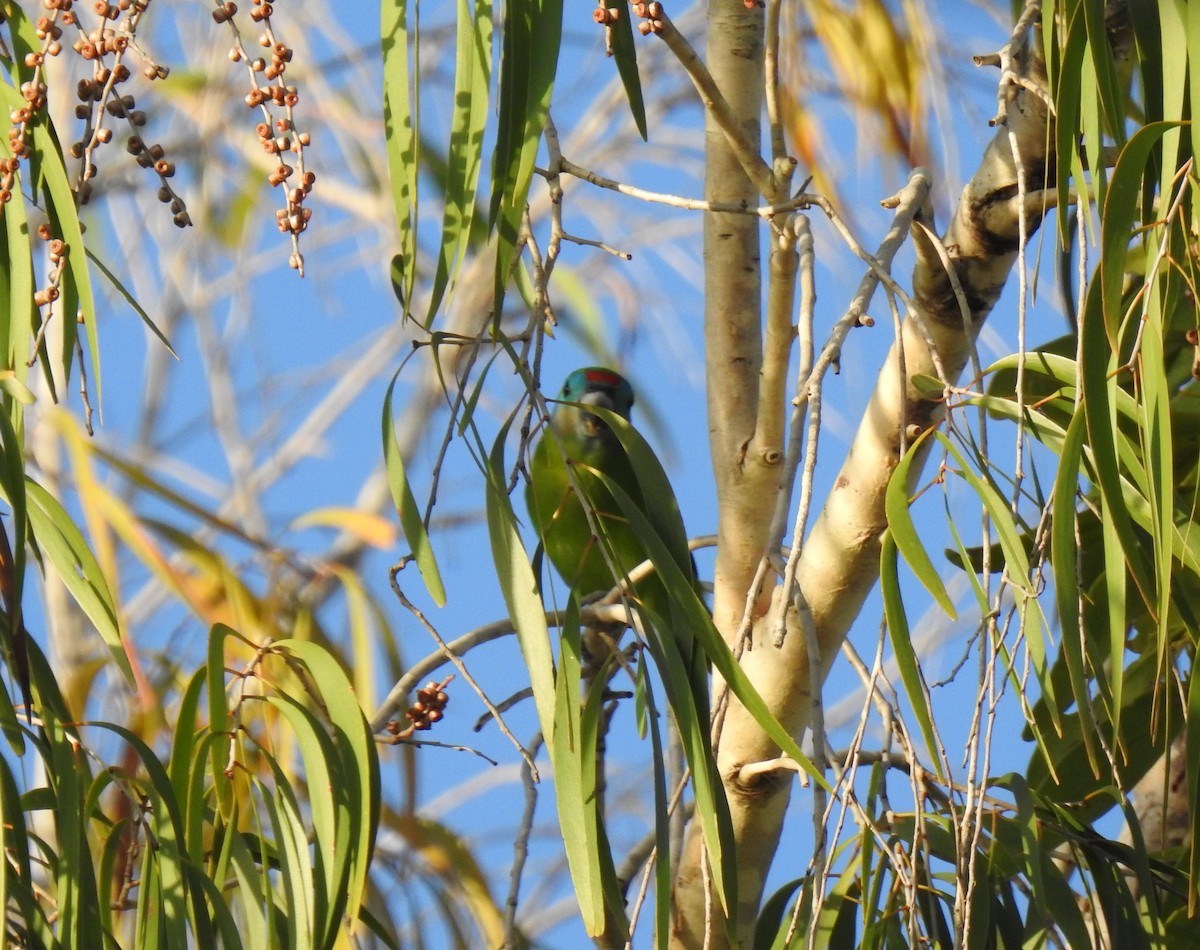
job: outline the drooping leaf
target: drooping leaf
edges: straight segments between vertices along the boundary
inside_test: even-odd
[[[398,370],[391,382],[385,395],[382,418],[382,432],[383,450],[389,487],[400,520],[401,526],[428,592],[437,606],[444,606],[446,598],[445,590],[430,539],[409,481],[392,420],[393,392],[398,375]]]
[[[906,693],[938,775],[943,778],[939,746],[933,724],[933,713],[927,687],[912,643],[897,570],[897,548],[889,530],[884,536],[881,553],[880,583],[888,629],[894,655]]]
[[[473,7],[465,0],[457,0],[457,27],[454,100],[445,181],[445,203],[441,243],[425,325],[431,325],[446,293],[453,283],[470,241],[476,212],[476,199],[484,148],[484,130],[489,117],[493,12],[491,0],[475,0]]]
[[[917,577],[951,619],[956,616],[954,605],[917,532],[909,510],[908,485],[914,460],[919,457],[920,447],[927,435],[923,434],[909,448],[889,480],[885,500],[885,506],[890,534],[897,548]]]
[[[406,317],[410,316],[417,273],[417,226],[419,197],[418,189],[421,157],[419,127],[419,72],[410,61],[410,47],[416,46],[419,38],[415,4],[410,7],[408,0],[381,0],[381,32],[383,72],[384,125],[394,210],[400,237],[400,251],[392,260],[392,281]]]
[[[647,122],[637,59],[637,53],[630,6],[622,3],[612,8],[616,13],[616,20],[608,25],[608,34],[611,39],[611,48],[636,128],[644,141],[648,139]]]
[[[493,155],[490,224],[496,233],[495,324],[498,328],[506,288],[511,270],[538,147],[549,111],[550,98],[557,69],[562,30],[563,0],[509,0],[505,15],[498,101],[497,139]]]

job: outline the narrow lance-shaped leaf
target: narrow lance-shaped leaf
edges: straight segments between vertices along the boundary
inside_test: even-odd
[[[406,316],[410,314],[417,269],[416,240],[419,162],[420,156],[415,105],[420,89],[410,87],[410,76],[415,75],[410,64],[409,5],[407,0],[384,0],[381,4],[381,28],[385,133],[394,209],[400,236],[400,250],[391,263],[393,284]]]
[[[638,131],[644,141],[648,138],[646,114],[638,67],[630,4],[620,2],[612,9],[617,18],[608,25],[612,53],[624,88],[631,113]]]
[[[88,259],[92,262],[117,293],[121,296],[147,327],[175,359],[180,359],[166,336],[132,294],[116,276],[95,253],[89,246],[86,250]]]
[[[186,859],[184,813],[167,769],[142,738],[127,728],[113,723],[97,723],[99,727],[120,737],[133,750],[146,774],[146,796],[155,806],[150,810],[155,846],[147,849],[154,859],[154,869],[161,885],[160,901],[166,945],[181,946],[187,944],[185,923],[190,919],[194,929],[194,938],[202,945],[212,943],[210,914],[202,893],[186,885],[186,875],[183,864]]]
[[[1106,328],[1107,318],[1103,310],[1107,289],[1101,294],[1101,281],[1093,279],[1087,298],[1083,316],[1081,336],[1082,357],[1080,378],[1090,447],[1094,464],[1095,480],[1100,492],[1103,545],[1105,597],[1108,610],[1110,650],[1114,659],[1122,654],[1125,634],[1126,586],[1126,566],[1147,609],[1155,613],[1154,584],[1140,540],[1134,532],[1122,484],[1116,443],[1118,430],[1114,405],[1120,388],[1110,373],[1117,361],[1110,348]],[[1123,705],[1124,664],[1117,662],[1112,665],[1111,678],[1114,705]],[[1119,193],[1115,185],[1110,191],[1110,196]],[[1127,148],[1132,147],[1140,132]]]
[[[1161,74],[1156,101],[1145,100],[1148,112],[1147,120],[1161,120],[1164,116],[1184,116],[1189,72],[1194,83],[1195,67],[1189,68],[1189,56],[1186,19],[1192,19],[1185,8],[1193,4],[1158,3],[1156,17],[1134,17],[1135,21],[1156,20],[1158,29],[1154,38],[1152,51],[1147,48],[1145,55],[1155,57],[1155,64]],[[1186,152],[1180,150],[1185,143],[1184,129],[1177,127],[1164,132],[1160,156],[1156,156],[1156,164],[1161,166],[1157,184],[1165,192]],[[1144,67],[1138,72],[1145,76],[1148,70]],[[1154,180],[1147,176],[1147,185]],[[1139,43],[1139,55],[1143,53]]]
[[[950,618],[956,617],[954,605],[918,534],[909,510],[908,486],[914,461],[918,456],[922,443],[929,436],[927,431],[912,443],[890,478],[885,495],[885,507],[890,535],[898,550],[917,577]]]
[[[1186,56],[1191,65],[1186,70],[1188,81],[1188,91],[1192,104],[1200,101],[1200,61],[1200,10],[1195,3],[1186,4]],[[1189,124],[1191,135],[1191,152],[1193,156],[1200,156],[1200,125],[1193,120]],[[1143,84],[1146,88],[1146,101],[1151,102],[1154,91],[1165,91],[1166,81],[1162,83],[1159,90],[1152,89],[1150,82],[1143,78]],[[1140,46],[1139,50],[1146,61],[1156,53],[1152,50],[1143,51]],[[1144,64],[1141,73],[1145,76],[1150,70]],[[1181,107],[1178,112],[1169,113],[1175,115],[1184,114]],[[1174,75],[1182,75],[1181,71],[1176,70]],[[1167,71],[1164,63],[1163,72]]]
[[[1103,289],[1102,307],[1099,314],[1110,354],[1118,350],[1118,329],[1124,317],[1122,298],[1130,236],[1141,223],[1138,213],[1143,193],[1143,179],[1149,160],[1161,137],[1179,123],[1161,122],[1145,126],[1132,136],[1118,157],[1104,204],[1102,219],[1102,255],[1099,267],[1100,279]]]
[[[950,439],[938,430],[932,430],[935,437],[960,466],[960,473],[970,485],[988,513],[991,524],[997,532],[1006,563],[1005,575],[1014,587],[1024,640],[1033,669],[1044,695],[1053,699],[1053,687],[1049,674],[1048,653],[1043,632],[1043,619],[1029,574],[1030,570],[1029,560],[1021,540],[1016,517],[991,481],[976,474]],[[1058,703],[1051,700],[1047,706],[1056,728],[1061,728]]]
[[[1190,824],[1188,869],[1191,885],[1188,889],[1188,901],[1189,915],[1193,915],[1200,900],[1200,822],[1192,820]],[[1188,741],[1186,745],[1186,769],[1188,802],[1200,802],[1200,743]],[[1186,735],[1190,737],[1200,735],[1200,676],[1192,675],[1189,680],[1186,710]]]
[[[1142,316],[1140,348],[1137,355],[1139,412],[1138,433],[1145,462],[1147,506],[1151,521],[1151,543],[1156,587],[1157,651],[1164,671],[1175,659],[1170,633],[1175,498],[1174,461],[1171,413],[1171,389],[1165,355],[1164,325],[1173,309],[1178,288],[1170,270],[1155,279],[1145,299],[1145,311]],[[1160,242],[1169,243],[1172,228],[1147,235],[1147,243],[1152,247]]]
[[[1079,605],[1080,594],[1078,572],[1079,550],[1076,537],[1076,498],[1086,421],[1084,414],[1080,409],[1072,419],[1061,452],[1061,460],[1053,491],[1051,529],[1051,558],[1061,633],[1061,649],[1068,670],[1073,696],[1083,723],[1083,735],[1089,762],[1095,774],[1099,775],[1100,761],[1096,744],[1089,685],[1084,663],[1083,634]]]
[[[488,461],[486,491],[487,520],[493,560],[509,616],[513,622],[521,652],[529,674],[540,726],[547,745],[553,743],[557,726],[554,665],[550,647],[550,637],[538,584],[516,526],[516,518],[505,485],[504,443],[511,423],[511,417],[501,429]]]
[[[886,620],[894,654],[903,684],[939,778],[944,779],[933,722],[927,689],[912,643],[897,570],[897,548],[890,530],[884,533],[881,554],[880,582]]]
[[[227,769],[234,740],[233,736],[234,728],[225,691],[225,638],[238,636],[232,629],[218,622],[211,627],[208,635],[205,670],[208,704],[209,727],[217,738],[211,745],[210,768],[213,777],[218,813],[227,825],[232,823],[236,807],[233,783]]]
[[[338,845],[346,851],[350,864],[346,889],[349,902],[346,913],[356,916],[365,898],[369,863],[373,854],[381,801],[379,764],[375,744],[352,686],[342,667],[328,651],[311,642],[289,639],[277,642],[273,647],[302,661],[319,687],[323,704],[338,742],[339,762],[335,763],[343,785],[350,822],[340,833],[350,839]]]
[[[497,230],[494,314],[497,328],[501,317],[503,299],[514,255],[539,143],[549,112],[550,97],[557,69],[562,27],[563,0],[510,0],[506,8],[502,51],[497,138],[493,158],[490,224]]]
[[[647,664],[639,663],[636,669],[635,694],[644,705],[644,719],[647,724],[650,737],[654,772],[656,862],[655,872],[655,938],[658,946],[667,946],[670,930],[671,890],[670,818],[664,745]]]
[[[91,357],[90,386],[94,403],[100,406],[102,393],[97,318],[75,193],[69,179],[62,147],[48,118],[42,115],[27,125],[33,139],[30,160],[31,181],[27,183],[41,191],[53,235],[62,240],[67,248],[60,287],[61,296],[56,304],[62,330],[61,364],[64,378],[69,378],[73,360],[78,321],[83,323]],[[18,4],[6,4],[4,11],[18,62],[25,63],[26,55],[41,49],[42,44],[31,21]],[[20,75],[20,81],[32,80],[32,72]]]
[[[425,323],[427,328],[431,325],[469,245],[476,212],[476,198],[483,155],[484,131],[490,111],[489,89],[491,74],[492,28],[492,0],[475,0],[473,12],[468,0],[458,0],[454,99],[445,182],[445,203],[441,247],[430,293],[430,301]]]
[[[313,848],[310,863],[312,874],[306,878],[311,906],[311,931],[315,946],[324,946],[336,931],[344,909],[351,858],[350,849],[357,843],[349,833],[352,789],[345,765],[323,723],[288,695],[268,695],[263,699],[279,712],[290,727],[302,762]],[[284,772],[276,769],[276,783],[284,783]]]
[[[67,588],[101,635],[118,667],[131,685],[134,679],[119,624],[114,600],[101,571],[84,538],[60,504],[43,488],[31,479],[26,479],[26,493],[29,500],[28,514],[38,546],[48,557]]]
[[[385,395],[382,418],[382,435],[384,456],[389,488],[401,522],[401,526],[428,592],[438,607],[445,605],[446,595],[430,539],[407,477],[402,455],[396,437],[392,417],[392,398],[399,371],[390,383]]]
[[[605,878],[613,874],[611,854],[601,847],[599,836],[600,820],[594,779],[596,747],[585,742],[580,692],[582,681],[582,651],[577,602],[572,595],[561,627],[559,661],[555,678],[554,730],[547,746],[554,769],[556,802],[561,835],[584,927],[589,936],[597,937],[605,933]]]
[[[1083,166],[1079,156],[1077,128],[1079,123],[1080,99],[1080,78],[1087,47],[1086,26],[1082,13],[1077,12],[1072,18],[1060,69],[1056,72],[1055,103],[1058,120],[1055,126],[1057,163],[1057,178],[1058,208],[1070,207],[1071,192],[1073,183],[1082,194],[1085,204],[1090,201],[1091,182],[1082,175]],[[1070,223],[1067,214],[1058,216],[1060,243],[1068,247],[1075,238],[1068,230]],[[1044,31],[1047,44],[1051,44],[1056,33],[1052,26]],[[1043,8],[1046,16],[1051,16],[1051,3]],[[1054,56],[1049,56],[1047,61],[1054,63]]]
[[[14,198],[6,204],[3,215],[4,236],[0,251],[0,301],[7,301],[0,316],[0,368],[11,370],[18,381],[24,382],[28,375],[28,361],[31,354],[34,312],[33,298],[35,293],[32,254],[29,238],[30,227],[21,191],[15,191]],[[11,110],[25,105],[17,90],[5,83],[0,83],[0,104]],[[7,160],[13,156],[6,137],[0,137],[0,156]]]
[[[278,880],[280,884],[281,916],[288,929],[288,945],[296,950],[311,950],[314,946],[317,895],[313,862],[309,852],[308,834],[295,793],[286,773],[273,756],[264,749],[260,749],[273,774],[271,786],[262,785],[262,804],[270,820],[278,861]],[[264,861],[264,872],[268,864]]]

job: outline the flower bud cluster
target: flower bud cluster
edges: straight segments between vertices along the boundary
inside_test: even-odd
[[[228,23],[234,34],[234,43],[229,52],[231,62],[246,64],[251,87],[244,100],[248,108],[261,110],[261,119],[255,128],[262,148],[276,162],[268,177],[268,184],[283,191],[283,207],[276,211],[276,223],[280,232],[290,236],[293,248],[288,263],[303,276],[304,262],[299,247],[299,236],[307,227],[312,213],[305,203],[316,180],[315,174],[305,169],[305,149],[310,143],[309,134],[296,129],[294,110],[299,101],[298,87],[285,83],[284,78],[293,57],[293,50],[277,38],[271,20],[275,5],[267,0],[251,0],[250,19],[259,33],[256,43],[261,53],[250,53],[243,44],[235,19],[238,9],[233,0],[217,0],[213,18],[217,23]]]

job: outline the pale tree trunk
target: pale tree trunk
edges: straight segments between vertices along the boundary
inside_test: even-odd
[[[903,447],[940,418],[942,404],[924,397],[911,383],[917,373],[955,382],[969,360],[978,332],[1012,273],[1021,241],[1037,228],[1054,198],[1049,111],[1039,94],[1005,80],[1000,123],[940,242],[923,211],[911,226],[918,259],[911,282],[914,307],[879,374],[877,386],[839,476],[802,548],[795,592],[777,583],[752,609],[753,648],[743,653],[741,663],[774,715],[799,739],[809,724],[812,707],[810,658],[798,616],[810,615],[822,681],[878,576],[885,490]],[[759,298],[759,226],[754,216],[709,215],[706,222],[706,335],[711,444],[720,506],[714,601],[714,620],[733,648],[767,538],[767,527],[781,487],[775,455],[782,431],[762,398],[765,379],[779,368],[764,364]],[[730,806],[738,851],[737,945],[749,946],[770,860],[778,845],[794,771],[745,767],[774,761],[781,753],[743,709],[731,702],[719,737],[718,760]],[[724,2],[711,5],[707,59],[713,76],[756,143],[759,139],[762,19],[757,11]],[[717,897],[705,893],[704,849],[693,825],[675,881],[674,946],[730,946]],[[726,137],[711,126],[707,131],[707,199],[755,204],[763,199],[736,165]],[[1040,41],[1027,18],[999,63],[1032,85],[1041,86]],[[773,619],[785,607],[788,633],[780,646],[772,642]],[[922,205],[920,189],[929,187],[917,176],[907,197]]]

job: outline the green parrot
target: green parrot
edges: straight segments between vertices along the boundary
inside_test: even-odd
[[[578,597],[609,590],[653,553],[645,538],[649,531],[661,539],[659,562],[667,560],[698,596],[694,564],[686,549],[686,535],[678,508],[657,462],[647,448],[641,462],[642,481],[630,460],[626,443],[645,445],[633,430],[620,437],[605,420],[588,408],[607,410],[628,422],[635,396],[627,379],[604,367],[588,367],[571,372],[563,386],[549,426],[532,453],[527,503],[532,521],[549,559]],[[706,666],[697,653],[686,616],[661,575],[653,574],[636,582],[633,600],[653,622],[669,628],[698,699],[707,710]],[[625,495],[637,512],[623,510],[609,483]],[[657,468],[659,493],[649,498],[645,486],[655,489],[655,481],[644,469]],[[590,505],[581,503],[581,493]]]
[[[629,599],[640,618],[647,648],[657,666],[684,745],[718,892],[727,911],[732,907],[732,834],[728,808],[711,748],[708,658],[696,634],[703,630],[718,650],[720,640],[703,602],[680,511],[662,467],[643,438],[627,423],[635,400],[631,385],[622,376],[604,367],[588,367],[571,372],[562,388],[557,406],[530,459],[527,501],[530,517],[548,557],[577,598],[609,590],[647,559],[653,560],[655,572],[636,581]]]
[[[548,557],[565,581],[581,597],[614,587],[614,568],[625,573],[645,559],[644,548],[633,534],[616,500],[594,472],[600,471],[628,494],[637,505],[644,507],[637,481],[624,449],[608,425],[586,407],[602,407],[628,420],[635,399],[631,385],[622,376],[603,367],[590,367],[571,372],[558,396],[564,403],[556,407],[549,424],[554,432],[545,432],[532,453],[527,501],[530,516]],[[579,490],[590,501],[593,514],[591,523],[570,478],[569,463]],[[603,531],[609,542],[608,557],[595,532]]]

